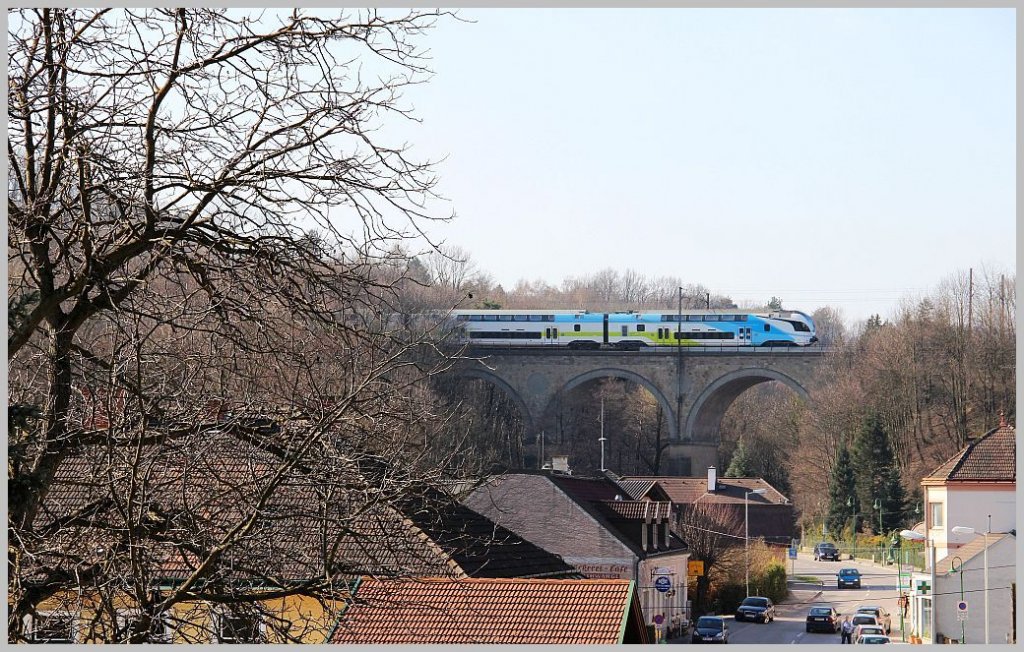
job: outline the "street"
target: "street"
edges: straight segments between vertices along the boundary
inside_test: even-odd
[[[860,605],[881,605],[892,615],[892,639],[895,644],[901,642],[899,615],[897,608],[897,568],[873,565],[869,562],[843,560],[839,562],[826,561],[815,562],[810,553],[800,553],[798,560],[787,560],[787,569],[791,577],[804,576],[817,578],[822,584],[803,582],[791,583],[791,596],[786,603],[776,605],[776,620],[770,623],[735,622],[732,614],[726,614],[729,630],[729,644],[840,644],[840,634],[807,633],[805,626],[808,609],[815,604],[830,604],[843,616],[852,615]],[[847,567],[857,568],[862,573],[862,589],[838,589],[836,584],[838,569]],[[689,635],[671,642],[678,643],[689,643]]]

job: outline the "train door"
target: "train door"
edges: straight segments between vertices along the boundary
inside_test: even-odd
[[[558,327],[549,327],[545,329],[545,344],[557,344],[558,338]]]

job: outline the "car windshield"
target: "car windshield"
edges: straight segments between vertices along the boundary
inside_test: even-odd
[[[822,543],[818,545],[820,549],[835,549],[835,545],[830,543]]]
[[[843,569],[838,572],[842,576],[859,576],[859,571],[855,569]]]
[[[744,599],[741,606],[767,607],[768,602],[767,598],[759,597],[749,597]]]
[[[864,636],[860,642],[864,644],[884,644],[889,643],[888,637],[882,636]]]
[[[809,611],[811,615],[824,616],[830,615],[830,609],[826,608],[813,608]]]
[[[864,614],[859,614],[853,617],[853,624],[868,624],[875,625],[876,623],[875,617],[870,615]]]
[[[712,629],[722,629],[723,624],[723,620],[719,618],[701,617],[697,623],[697,628]]]
[[[881,610],[877,607],[863,607],[857,610],[860,613],[876,614]]]

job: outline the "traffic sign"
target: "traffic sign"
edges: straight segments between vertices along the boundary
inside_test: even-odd
[[[659,613],[660,614],[656,614],[653,618],[654,624],[659,625],[661,625],[664,621],[664,615]]]
[[[692,560],[688,562],[688,576],[704,576],[704,562],[701,560]]]
[[[957,604],[957,618],[960,622],[968,619],[968,603],[965,601],[959,601]]]
[[[787,550],[789,550],[789,554],[788,555],[790,559],[796,559],[797,557],[797,548],[795,547],[791,547]]]
[[[671,579],[666,576],[660,576],[655,579],[654,586],[658,591],[663,593],[668,592],[671,588]]]

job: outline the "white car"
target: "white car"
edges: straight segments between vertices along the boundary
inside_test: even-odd
[[[863,635],[854,642],[857,644],[887,644],[891,642],[889,637],[877,634]]]

